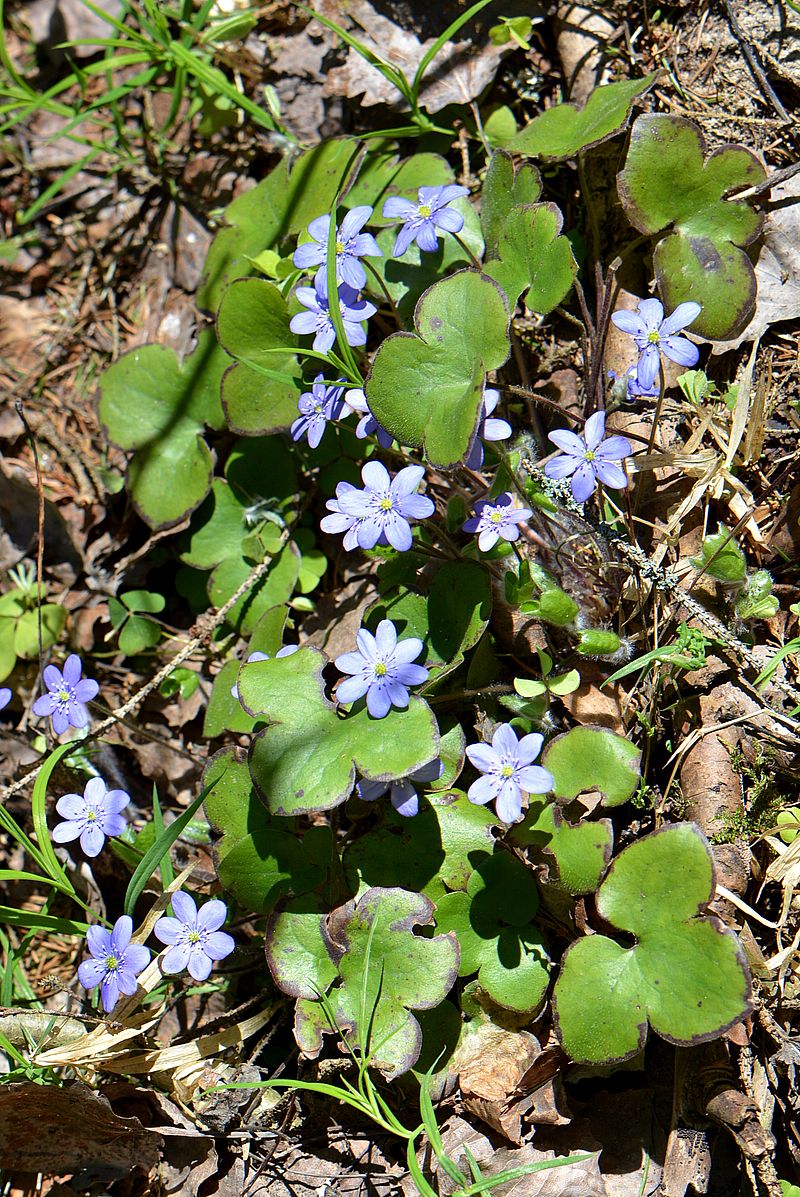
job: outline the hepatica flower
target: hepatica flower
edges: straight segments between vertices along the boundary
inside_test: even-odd
[[[301,334],[314,334],[313,349],[317,352],[328,353],[337,338],[330,312],[328,298],[324,291],[316,283],[314,287],[299,287],[296,291],[297,300],[308,310],[295,315],[290,322],[290,327],[293,332]],[[367,335],[363,323],[376,313],[375,306],[359,296],[358,292],[347,284],[342,284],[338,290],[338,299],[347,343],[356,346],[366,344]]]
[[[620,402],[630,398],[646,397],[653,398],[658,396],[660,389],[659,381],[655,380],[649,388],[642,387],[638,377],[638,363],[635,363],[620,374],[613,370],[609,370],[609,377],[613,383],[612,392]]]
[[[12,697],[12,692],[10,688],[2,687],[0,690],[0,710],[4,709],[9,703]]]
[[[350,703],[366,695],[366,703],[369,714],[376,718],[384,718],[392,706],[405,709],[409,702],[408,687],[424,683],[428,676],[427,667],[411,664],[423,650],[422,639],[411,637],[398,641],[395,625],[389,619],[379,622],[375,636],[363,628],[356,634],[357,651],[341,655],[335,659],[336,668],[350,676],[339,684],[336,696],[341,703]]]
[[[492,413],[497,407],[500,397],[499,391],[493,388],[485,388],[484,392],[482,414],[474,443],[464,463],[468,468],[478,469],[482,466],[484,457],[484,448],[483,441],[496,442],[508,439],[512,433],[512,427],[508,422],[502,419],[492,417]]]
[[[596,488],[598,481],[612,488],[621,489],[628,485],[628,479],[624,471],[618,463],[632,454],[632,447],[627,438],[620,436],[605,437],[605,412],[594,412],[585,423],[583,436],[563,429],[548,434],[549,438],[563,452],[543,467],[546,476],[553,479],[571,478],[571,487],[574,499],[581,503],[587,500]]]
[[[357,291],[366,285],[366,273],[359,259],[365,256],[382,256],[382,252],[372,235],[360,231],[372,214],[373,209],[369,206],[358,206],[347,213],[336,230],[336,283],[344,282]],[[330,215],[323,215],[311,221],[308,227],[308,232],[312,240],[299,246],[293,256],[293,264],[303,270],[318,266],[315,283],[323,293],[327,293],[327,262]]]
[[[86,856],[93,858],[102,850],[106,837],[118,836],[125,830],[126,822],[120,812],[130,803],[130,797],[125,791],[117,789],[108,790],[104,781],[98,777],[93,777],[86,784],[83,795],[73,794],[63,795],[56,804],[56,811],[66,820],[53,828],[52,837],[56,843],[68,843],[79,838],[81,847]]]
[[[505,492],[498,496],[494,502],[480,501],[475,504],[475,516],[464,523],[463,530],[472,533],[478,533],[478,547],[483,551],[489,551],[501,538],[509,543],[515,541],[520,537],[519,525],[527,521],[532,516],[532,510],[514,506],[511,493]]]
[[[225,958],[234,950],[235,942],[230,935],[219,930],[227,918],[227,907],[219,898],[208,901],[199,910],[190,895],[180,891],[172,896],[172,906],[176,917],[163,916],[157,920],[153,930],[160,942],[169,946],[161,964],[162,973],[172,974],[186,969],[194,980],[203,982],[209,975],[214,963]]]
[[[468,799],[475,804],[485,805],[494,801],[497,814],[503,822],[513,823],[520,817],[524,795],[549,793],[554,787],[554,778],[549,771],[531,763],[539,756],[544,737],[538,733],[527,735],[519,740],[510,724],[501,724],[494,733],[491,744],[476,744],[466,748],[467,757],[482,776],[471,785],[468,791]]]
[[[341,515],[354,520],[347,532],[352,532],[359,546],[365,550],[386,542],[400,552],[411,548],[412,540],[410,521],[425,519],[434,513],[434,504],[429,498],[415,493],[425,474],[423,466],[406,466],[392,479],[385,467],[380,462],[369,461],[362,469],[363,490],[341,483],[337,488],[336,502]],[[326,530],[335,531],[328,516],[320,524]],[[335,510],[328,501],[329,510]]]
[[[694,321],[700,313],[702,307],[695,302],[683,302],[665,320],[663,305],[656,299],[641,299],[635,312],[621,310],[612,314],[611,319],[620,330],[632,336],[639,352],[639,357],[636,369],[638,385],[645,394],[659,376],[660,354],[685,367],[695,366],[699,358],[699,349],[686,338],[675,335]]]
[[[89,713],[85,704],[96,696],[100,687],[94,679],[82,678],[82,663],[79,655],[71,654],[65,662],[63,672],[53,665],[47,665],[42,673],[47,692],[35,701],[32,710],[36,716],[51,716],[53,734],[60,735],[70,726],[82,729],[89,723]]]
[[[413,817],[418,813],[419,800],[415,785],[437,780],[441,777],[444,771],[444,766],[441,760],[437,759],[410,773],[407,778],[388,782],[361,780],[356,786],[356,791],[362,800],[368,802],[374,801],[389,792],[392,806],[402,817]]]
[[[291,437],[296,442],[305,436],[310,447],[315,448],[319,445],[328,422],[339,418],[343,408],[343,385],[327,385],[321,372],[313,382],[311,392],[304,392],[298,400],[299,417],[291,424]]]
[[[423,186],[418,189],[418,204],[401,197],[392,197],[386,200],[383,207],[383,216],[388,219],[402,220],[403,224],[397,235],[393,251],[393,257],[402,257],[414,240],[420,249],[427,252],[435,251],[440,230],[458,233],[463,228],[464,216],[448,207],[452,201],[469,193],[466,187],[450,184],[442,186]]]
[[[116,922],[111,932],[99,926],[89,927],[87,934],[87,944],[92,958],[83,961],[78,970],[79,983],[86,989],[90,990],[100,985],[103,1008],[109,1014],[114,1008],[120,994],[131,996],[137,991],[137,975],[149,964],[150,952],[146,946],[130,943],[133,927],[131,916],[123,915]]]

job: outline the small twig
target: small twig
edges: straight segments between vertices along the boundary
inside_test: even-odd
[[[127,716],[179,666],[186,660],[203,644],[207,643],[215,629],[220,626],[229,612],[242,597],[255,586],[269,569],[274,559],[273,555],[253,568],[245,580],[215,614],[198,623],[198,631],[187,642],[182,649],[125,703],[114,711],[104,720],[91,730],[90,739],[97,738]],[[36,778],[45,764],[44,760],[21,778],[0,790],[0,802],[4,802],[23,789]],[[285,532],[281,548],[289,537]]]

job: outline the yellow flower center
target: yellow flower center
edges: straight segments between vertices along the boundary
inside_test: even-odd
[[[374,670],[376,677],[384,677],[387,673],[387,668],[386,664],[382,662],[378,662],[375,666]]]
[[[105,963],[107,971],[115,971],[119,966],[119,962],[118,958],[110,954],[106,959]]]
[[[187,939],[189,943],[194,944],[200,942],[200,934],[197,930],[193,930],[188,933]]]
[[[91,822],[95,821],[97,817],[97,813],[93,810],[89,810],[86,815],[87,822]]]
[[[494,524],[498,524],[502,522],[503,516],[501,512],[495,510],[491,513],[490,517],[490,522]]]
[[[68,703],[70,700],[70,692],[63,687],[59,692],[58,696],[59,700],[63,703]]]
[[[420,217],[426,218],[430,217],[431,213],[431,207],[427,204],[423,204],[418,207],[418,213]]]
[[[345,249],[345,244],[340,240],[336,240],[336,254],[342,254]]]
[[[587,450],[585,454],[585,459],[588,463],[595,459],[595,453],[591,450]]]
[[[382,511],[388,512],[392,510],[393,506],[393,502],[391,496],[383,496],[379,501],[379,506]]]
[[[314,405],[313,410],[315,414],[321,414],[323,411],[323,406],[318,403]]]
[[[500,776],[505,779],[512,777],[514,773],[514,769],[512,765],[506,764],[502,766],[500,772]]]
[[[658,344],[660,340],[660,334],[658,330],[651,330],[648,334],[647,341],[652,344]]]

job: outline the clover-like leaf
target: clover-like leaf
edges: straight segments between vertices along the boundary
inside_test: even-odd
[[[198,506],[209,491],[214,461],[202,434],[206,425],[219,430],[224,424],[220,402],[220,382],[228,361],[210,331],[203,331],[194,352],[180,364],[173,350],[163,346],[148,345],[125,354],[107,370],[101,381],[100,417],[110,440],[124,450],[133,451],[127,474],[127,485],[135,508],[152,528],[163,528],[177,523]]]
[[[146,649],[154,647],[160,640],[162,631],[159,625],[147,617],[147,613],[156,614],[164,610],[165,600],[162,595],[142,590],[136,590],[121,594],[119,599],[109,598],[109,618],[112,625],[119,633],[119,644],[121,651],[127,655],[134,655]]]
[[[289,327],[290,318],[286,301],[276,286],[262,279],[241,279],[231,284],[225,291],[217,317],[217,333],[221,346],[237,361],[225,373],[222,383],[222,403],[227,424],[232,431],[246,436],[261,435],[289,427],[298,414],[297,403],[300,393],[298,360],[293,352],[298,340]]]
[[[542,757],[542,765],[552,773],[555,780],[553,792],[558,800],[572,800],[584,791],[599,790],[603,795],[603,805],[611,807],[619,805],[631,798],[639,785],[641,752],[634,744],[607,728],[586,726],[574,728],[550,741]]]
[[[548,870],[547,883],[573,896],[594,893],[611,858],[613,847],[613,828],[609,818],[595,821],[583,820],[573,825],[567,821],[558,805],[551,801],[532,799],[522,821],[512,828],[511,838],[515,843],[540,850]]]
[[[612,137],[625,127],[632,104],[652,87],[657,77],[655,72],[642,79],[625,80],[595,88],[581,110],[571,103],[555,105],[536,117],[505,145],[510,151],[531,157],[552,160],[561,160],[574,157],[582,151]]]
[[[765,169],[751,151],[742,146],[725,144],[706,156],[706,145],[698,125],[686,118],[662,114],[641,115],[633,126],[626,162],[618,178],[619,195],[629,219],[639,231],[652,235],[666,233],[655,247],[653,261],[659,289],[668,309],[690,299],[703,306],[690,331],[712,339],[723,339],[734,334],[751,316],[757,295],[754,269],[745,249],[760,233],[762,218],[746,201],[723,198],[730,190],[759,184],[765,177]]]
[[[454,984],[459,969],[459,948],[454,934],[437,934],[429,939],[414,933],[414,927],[432,925],[434,904],[422,895],[395,888],[374,888],[334,911],[327,919],[326,932],[338,969],[340,985],[330,993],[338,1026],[344,1031],[351,1049],[357,1049],[390,1079],[412,1068],[419,1057],[422,1041],[421,1027],[411,1012],[438,1007]]]
[[[535,877],[519,860],[505,852],[499,852],[480,863],[469,879],[466,891],[445,895],[437,901],[436,925],[438,930],[455,932],[461,951],[460,976],[469,976],[477,971],[479,985],[497,1005],[521,1013],[529,1013],[541,1006],[548,984],[548,959],[541,934],[532,921],[540,906]]]
[[[203,734],[206,738],[214,738],[226,730],[238,733],[248,733],[252,731],[256,721],[246,712],[232,691],[237,682],[242,661],[227,660],[215,678],[204,715]],[[288,610],[285,605],[279,605],[266,610],[255,623],[246,656],[257,651],[273,657],[283,645],[283,636]]]
[[[402,818],[388,804],[384,807],[382,824],[354,839],[345,852],[343,861],[346,879],[354,890],[378,883],[421,892],[436,902],[449,890],[463,890],[473,872],[494,850],[493,828],[499,824],[486,808],[470,803],[465,795],[457,790],[443,793],[429,793],[426,802],[414,818]]]
[[[422,296],[415,310],[416,333],[395,333],[383,341],[374,359],[366,387],[368,402],[378,422],[402,443],[423,449],[431,463],[443,467],[455,466],[466,455],[474,438],[481,409],[486,372],[500,367],[509,354],[508,309],[503,292],[493,280],[475,271],[463,270],[439,281]]]
[[[500,237],[509,214],[513,208],[537,203],[541,195],[542,187],[539,171],[530,163],[525,163],[515,170],[513,159],[509,153],[498,149],[492,156],[482,187],[480,217],[487,259],[498,257]]]
[[[598,891],[596,901],[598,914],[614,927],[637,938],[633,947],[624,947],[602,934],[587,936],[572,944],[565,953],[552,998],[557,1031],[566,1051],[577,1063],[598,1064],[627,1059],[644,1047],[648,1026],[670,1042],[687,1046],[715,1038],[748,1014],[752,1005],[751,980],[735,934],[705,912],[715,893],[713,861],[708,843],[696,824],[679,824],[660,829],[629,846],[613,862]]]
[[[563,301],[573,285],[578,269],[569,240],[560,233],[563,221],[561,213],[553,203],[514,206],[507,214],[499,238],[497,259],[484,263],[484,271],[502,286],[512,310],[523,291],[528,288],[524,300],[526,308],[541,314],[548,313]]]
[[[253,787],[244,752],[236,749],[223,749],[210,760],[204,775],[205,785],[214,780],[218,783],[205,800],[205,809],[210,824],[220,838],[214,846],[219,880],[245,910],[259,914],[270,911],[279,897],[290,893],[302,895],[322,885],[327,877],[326,861],[332,853],[332,836],[329,828],[310,828],[301,840],[275,824]]]
[[[291,167],[287,157],[261,182],[232,201],[225,210],[226,227],[215,236],[206,259],[203,278],[197,294],[197,304],[201,310],[213,313],[218,309],[225,288],[234,280],[253,274],[253,262],[261,253],[278,245],[286,238],[297,233],[317,216],[328,211],[352,164],[353,145],[344,140],[328,139],[299,155]]]
[[[253,780],[272,814],[292,815],[330,809],[342,803],[352,791],[358,773],[371,780],[390,780],[404,777],[436,757],[439,741],[435,718],[425,701],[412,694],[407,710],[392,709],[384,719],[373,719],[364,706],[343,719],[325,695],[322,673],[326,660],[316,649],[303,648],[291,656],[243,665],[238,685],[242,702],[249,713],[269,719],[269,726],[256,735],[251,748],[250,767]]]

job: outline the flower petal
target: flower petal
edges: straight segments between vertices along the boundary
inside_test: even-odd
[[[389,490],[391,483],[391,479],[386,467],[380,462],[375,460],[371,460],[363,466],[361,473],[363,482],[368,489],[375,492],[383,492]]]
[[[415,492],[425,476],[425,468],[421,466],[409,465],[400,470],[391,484],[392,493],[396,496],[410,496]]]
[[[393,676],[403,687],[421,685],[428,681],[428,671],[426,667],[413,664],[401,664],[396,667]]]
[[[493,776],[482,776],[472,783],[468,790],[467,794],[469,801],[475,804],[485,805],[491,802],[496,798],[499,788],[499,780]]]
[[[620,436],[610,436],[604,440],[602,444],[598,446],[595,452],[595,459],[599,458],[605,460],[620,460],[631,455],[633,450],[630,442],[626,437]]]
[[[63,817],[70,819],[75,819],[83,816],[86,804],[84,798],[77,794],[68,794],[61,796],[56,804],[56,811]]]
[[[504,823],[514,823],[519,819],[522,807],[522,793],[518,785],[510,779],[503,784],[498,795],[495,808],[498,816]]]
[[[379,655],[379,651],[376,638],[370,631],[365,628],[360,628],[356,635],[356,642],[362,658],[361,668],[363,669],[365,661],[371,664],[377,662]]]
[[[492,737],[492,746],[498,756],[510,758],[517,761],[519,742],[513,728],[507,723],[503,723],[497,727]]]
[[[646,336],[648,329],[644,321],[637,312],[622,309],[614,312],[611,316],[611,320],[615,326],[625,333],[632,336]]]
[[[392,805],[399,815],[403,817],[414,817],[419,811],[419,797],[408,781],[401,781],[392,786],[390,798]]]
[[[110,941],[110,947],[113,954],[122,955],[130,942],[133,929],[132,917],[122,914],[115,924],[111,932]]]
[[[87,945],[93,957],[104,960],[112,951],[111,936],[107,929],[95,925],[88,928],[87,935]]]
[[[83,823],[75,821],[67,821],[58,824],[52,829],[51,836],[54,842],[61,844],[71,842],[78,838],[81,833]]]
[[[188,927],[195,928],[197,924],[197,907],[195,902],[190,895],[181,890],[172,895],[171,901],[174,914],[179,919],[181,923]]]
[[[615,463],[601,459],[596,459],[594,463],[594,470],[597,477],[605,485],[613,489],[626,489],[628,485],[628,479],[623,469]]]
[[[394,651],[394,659],[397,664],[406,664],[416,660],[422,652],[424,646],[422,640],[417,637],[407,637],[402,640],[397,642]]]
[[[538,733],[531,733],[523,737],[519,742],[517,754],[517,758],[521,766],[527,766],[539,756],[544,740],[543,734]]]
[[[519,771],[517,775],[520,787],[528,794],[540,794],[549,793],[554,788],[555,782],[551,773],[542,767],[534,765],[527,765]]]
[[[376,630],[374,642],[377,653],[385,660],[389,655],[393,653],[397,645],[397,635],[395,627],[391,620],[383,619],[379,624]]]
[[[394,196],[387,199],[384,203],[382,211],[383,218],[394,220],[401,220],[405,221],[416,215],[417,210],[417,206],[412,202],[406,198],[398,196]]]
[[[86,959],[78,966],[78,978],[81,985],[88,990],[94,988],[101,983],[106,971],[105,961],[98,959]]]
[[[640,386],[644,389],[650,388],[659,376],[660,356],[659,351],[655,344],[648,344],[641,354],[637,366],[637,379]]]
[[[664,311],[663,306],[660,301],[654,298],[641,299],[638,306],[638,311],[646,327],[647,331],[654,331],[659,329],[664,319]]]
[[[386,793],[389,788],[389,783],[376,781],[362,780],[355,786],[359,796],[364,802],[371,802],[380,798]]]
[[[586,445],[583,438],[568,430],[560,429],[552,432],[548,434],[548,439],[564,452],[572,456],[576,456],[583,459],[586,452]]]
[[[99,854],[103,847],[105,840],[105,836],[103,831],[100,826],[96,823],[90,823],[85,825],[80,835],[80,844],[83,851],[87,857],[94,858]]]
[[[63,668],[63,677],[65,681],[69,686],[73,687],[79,682],[82,672],[82,663],[80,657],[76,654],[69,654]]]
[[[699,359],[699,348],[687,339],[682,337],[673,336],[661,341],[660,347],[663,353],[671,360],[680,365],[690,367],[695,365]]]
[[[165,974],[175,974],[185,969],[189,961],[190,953],[190,946],[184,942],[182,942],[168,948],[163,957],[160,964],[161,972]]]
[[[572,477],[571,484],[572,493],[576,502],[583,503],[589,498],[596,488],[596,476],[591,463],[585,461],[575,472]]]
[[[556,457],[544,465],[544,472],[547,477],[555,480],[559,480],[571,476],[582,463],[583,460],[571,455],[564,455]]]
[[[404,255],[415,238],[415,229],[411,223],[407,223],[402,226],[397,235],[393,249],[393,257],[398,258]]]
[[[207,937],[203,946],[205,953],[209,956],[212,961],[217,961],[225,958],[233,952],[235,948],[235,940],[227,932],[215,931]]]
[[[388,713],[391,706],[391,701],[388,690],[388,686],[384,684],[372,683],[367,691],[367,707],[369,714],[375,718],[384,718]]]
[[[436,227],[431,219],[422,222],[415,230],[415,238],[418,245],[423,252],[435,252],[438,248],[438,240],[436,234]]]
[[[497,753],[491,745],[484,743],[472,745],[466,747],[466,755],[474,767],[485,773],[498,768],[500,764],[499,758]]]
[[[339,683],[336,692],[336,697],[339,702],[346,704],[356,701],[365,695],[370,687],[370,681],[362,676],[354,676],[346,679]]]
[[[584,428],[583,436],[587,449],[591,451],[595,450],[603,439],[605,432],[605,412],[601,410],[593,413],[586,421]]]
[[[211,932],[217,932],[223,926],[228,916],[227,905],[219,899],[211,899],[200,908],[197,918],[197,928]]]
[[[112,1012],[119,998],[119,986],[117,978],[113,973],[107,973],[101,985],[101,992],[103,1008],[106,1013]]]
[[[188,971],[191,977],[197,981],[203,981],[207,979],[212,969],[212,959],[197,945],[194,951],[190,953],[188,964]]]
[[[125,968],[136,975],[145,969],[150,962],[151,954],[150,950],[146,945],[133,943],[129,945],[125,953]]]
[[[462,230],[464,223],[464,216],[459,212],[453,209],[445,208],[434,212],[431,217],[433,224],[437,227],[456,234]]]
[[[413,541],[412,533],[409,523],[396,513],[390,512],[385,522],[383,530],[390,545],[398,551],[403,552],[411,548]]]
[[[166,945],[171,945],[177,942],[178,938],[182,935],[185,926],[176,918],[169,916],[163,916],[158,918],[153,928],[153,933],[160,942]]]
[[[680,304],[662,323],[659,330],[662,340],[667,338],[693,323],[702,310],[701,305],[693,301],[687,301]]]
[[[340,237],[343,242],[348,242],[359,233],[364,224],[369,220],[373,210],[370,205],[360,205],[349,210],[344,217],[340,226]]]

